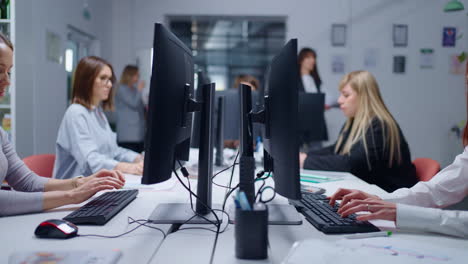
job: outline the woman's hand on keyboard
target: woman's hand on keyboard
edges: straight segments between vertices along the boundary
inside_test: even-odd
[[[337,200],[341,200],[340,208],[341,207],[342,207],[353,200],[362,200],[370,198],[378,199],[380,200],[379,196],[369,194],[365,192],[358,190],[353,189],[349,189],[339,188],[330,198],[329,196],[330,201],[329,202],[331,206],[334,206]]]
[[[113,170],[102,170],[87,177],[80,179],[78,187],[69,191],[69,193],[74,203],[80,203],[90,198],[96,193],[100,191],[112,189],[121,189],[124,185],[125,181],[124,177],[121,172]]]
[[[384,201],[380,199],[372,198],[361,200],[354,200],[341,207],[338,212],[342,217],[346,217],[353,213],[362,212],[367,212],[371,213],[357,216],[356,219],[361,221],[365,221],[375,219],[380,219],[394,221],[396,220],[396,204],[391,202]]]

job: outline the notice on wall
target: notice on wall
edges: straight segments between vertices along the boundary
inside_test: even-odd
[[[459,59],[459,55],[455,54],[454,54],[449,57],[449,71],[451,74],[455,74],[458,75],[463,74],[464,71],[463,64]]]
[[[430,48],[424,48],[420,49],[420,68],[423,69],[432,69],[434,66],[435,59],[434,58],[434,50]]]
[[[54,62],[58,63],[62,63],[62,48],[60,36],[58,34],[48,31],[46,33],[46,48],[47,46],[46,55],[48,60]]]
[[[393,72],[396,73],[400,74],[405,73],[406,57],[401,55],[398,55],[393,57]]]
[[[364,51],[364,60],[363,65],[365,69],[370,70],[374,69],[377,67],[378,57],[378,53],[377,49],[373,48],[369,48]]]
[[[456,43],[456,28],[454,27],[444,27],[443,30],[443,35],[442,46],[445,47],[455,47]]]
[[[344,74],[345,72],[345,55],[333,55],[332,58],[332,64],[331,62],[332,68],[332,72],[336,74]]]

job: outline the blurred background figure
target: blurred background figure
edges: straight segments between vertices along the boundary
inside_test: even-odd
[[[327,110],[333,107],[337,107],[338,105],[336,96],[332,96],[334,94],[328,91],[326,93],[322,88],[322,80],[319,73],[318,69],[317,60],[317,55],[316,51],[310,48],[306,47],[301,49],[298,56],[298,61],[301,78],[301,80],[299,83],[299,92],[312,93],[321,93],[325,94],[325,103],[324,108]],[[324,127],[323,132],[322,140],[314,141],[311,140],[311,136],[305,132],[301,137],[301,143],[302,147],[305,151],[318,149],[322,148],[323,142],[328,140],[328,134],[327,123],[325,118],[323,124],[317,124],[317,126]]]
[[[253,91],[252,96],[252,107],[254,111],[258,110],[257,107],[261,96],[259,96],[260,84],[257,78],[251,75],[245,74],[239,74],[235,79],[233,87],[235,91],[229,90],[224,93],[226,97],[226,101],[234,101],[234,104],[240,105],[239,98],[239,85],[242,84],[249,85]],[[224,139],[224,147],[233,149],[237,149],[239,146],[239,137],[237,130],[235,139]],[[238,118],[238,108],[234,109],[230,109],[234,112],[235,118],[226,120],[227,122],[235,120],[236,124],[236,131],[240,126],[240,121]],[[253,124],[254,128],[254,137],[259,136],[260,134],[260,126],[257,124]],[[226,134],[231,132],[225,131]],[[228,116],[232,113],[227,113]],[[229,102],[225,103],[230,104]]]
[[[258,80],[258,79],[251,75],[245,74],[241,74],[235,78],[234,87],[235,89],[239,88],[240,83],[241,84],[245,84],[251,86],[253,91],[256,91],[260,89],[260,83]]]
[[[127,65],[124,69],[122,73],[119,86],[116,95],[116,128],[118,144],[122,147],[133,150],[140,153],[144,150],[145,120],[145,109],[142,97],[142,92],[145,85],[144,82],[139,80],[139,71],[137,66],[131,65]]]

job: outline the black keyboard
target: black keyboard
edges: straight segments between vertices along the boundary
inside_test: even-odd
[[[130,190],[106,192],[90,201],[80,208],[63,218],[63,219],[71,222],[75,224],[103,225],[135,199],[138,193],[138,189],[134,189]]]
[[[337,213],[338,205],[331,207],[328,200],[325,195],[319,194],[303,193],[301,201],[290,201],[306,218],[313,226],[324,233],[329,234],[360,233],[381,231],[379,229],[367,221],[360,221],[356,220],[356,215],[352,214],[345,218],[343,218]]]

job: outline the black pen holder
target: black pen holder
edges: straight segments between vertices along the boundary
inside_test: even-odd
[[[235,253],[237,258],[242,259],[263,259],[267,258],[268,236],[268,207],[265,206],[265,209],[261,210],[242,210],[237,208],[235,212]]]

